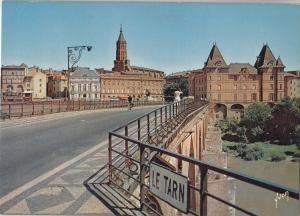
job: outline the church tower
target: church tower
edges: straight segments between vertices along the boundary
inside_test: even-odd
[[[116,43],[116,59],[114,62],[114,66],[112,70],[115,71],[123,72],[126,71],[130,71],[130,62],[127,58],[127,43],[124,36],[122,30],[122,26],[120,29],[120,32],[118,40]]]

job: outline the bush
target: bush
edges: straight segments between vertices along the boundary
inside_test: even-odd
[[[274,152],[271,152],[270,155],[270,160],[273,161],[280,161],[286,159],[286,155],[282,152],[276,152],[278,153]]]
[[[251,146],[248,145],[243,143],[241,143],[237,145],[237,152],[238,156],[245,160],[247,160],[249,161],[262,159],[264,157],[264,153],[261,147],[257,145]]]

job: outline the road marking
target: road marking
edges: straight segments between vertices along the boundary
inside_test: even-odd
[[[88,155],[94,152],[103,146],[108,142],[106,141],[104,141],[86,151],[82,153],[70,160],[43,174],[29,182],[24,184],[25,185],[21,186],[13,191],[4,196],[0,199],[0,206],[19,195],[28,189],[38,184],[57,173],[75,163],[82,159]]]

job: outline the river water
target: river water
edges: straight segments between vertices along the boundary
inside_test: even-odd
[[[259,215],[272,216],[299,216],[299,209],[300,205],[299,200],[289,199],[285,198],[277,201],[277,209],[275,199],[277,194],[237,180],[235,183],[236,187],[236,204]],[[261,178],[290,187],[299,191],[299,162],[293,162],[286,160],[278,162],[271,162],[259,160],[260,161],[247,161],[228,155],[228,168],[253,176]],[[236,210],[236,212],[236,216],[246,215]]]

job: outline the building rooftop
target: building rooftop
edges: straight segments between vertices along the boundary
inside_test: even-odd
[[[70,76],[71,79],[76,79],[87,78],[91,79],[95,78],[99,78],[99,75],[97,74],[95,70],[91,70],[87,67],[77,67],[75,70]]]
[[[248,73],[253,74],[257,74],[257,69],[249,63],[231,63],[229,64],[228,73],[237,74],[241,72],[243,68],[246,68]]]

